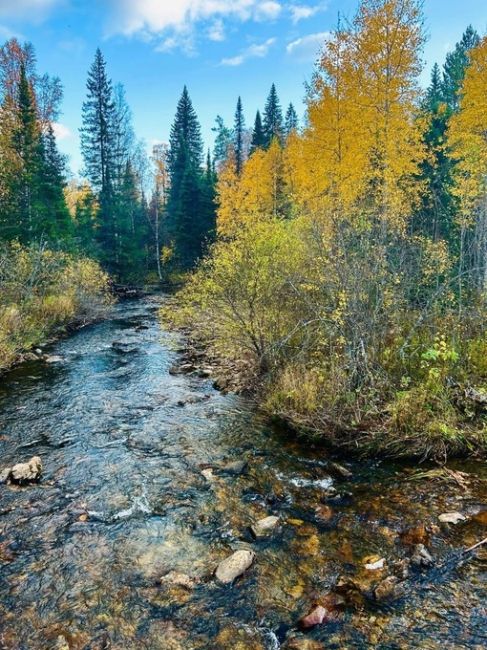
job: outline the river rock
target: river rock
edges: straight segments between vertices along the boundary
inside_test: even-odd
[[[329,462],[328,467],[330,473],[340,478],[346,479],[350,479],[353,477],[353,473],[349,469],[338,463],[334,462]]]
[[[220,465],[219,470],[224,473],[237,476],[242,474],[246,471],[247,467],[247,461],[242,460],[235,461]]]
[[[238,550],[219,564],[215,573],[217,580],[223,584],[230,584],[238,577],[242,575],[253,563],[256,554],[249,550]]]
[[[382,581],[375,587],[374,594],[376,600],[381,602],[384,601],[390,601],[398,599],[404,595],[404,590],[399,580],[396,576],[389,576]]]
[[[12,469],[10,468],[6,468],[0,472],[0,484],[4,484],[8,482],[10,478]]]
[[[34,362],[39,360],[39,358],[37,354],[33,352],[27,352],[23,354],[23,361],[30,362]]]
[[[165,584],[169,584],[178,586],[188,590],[192,590],[196,584],[196,580],[185,574],[175,571],[171,571],[161,578],[161,583]]]
[[[386,562],[385,558],[378,558],[380,559],[371,558],[370,560],[365,563],[365,569],[369,571],[373,571],[382,570],[384,567]]]
[[[330,522],[334,516],[334,511],[330,506],[326,505],[318,505],[315,509],[316,518],[320,521],[326,523]]]
[[[447,513],[440,514],[438,518],[441,523],[453,524],[454,525],[458,524],[458,523],[467,519],[462,513],[456,512],[451,512]]]
[[[206,468],[202,470],[201,473],[208,482],[210,482],[214,480],[215,479],[212,468]]]
[[[63,362],[63,358],[61,356],[57,355],[47,355],[44,357],[44,361],[49,364],[53,364]]]
[[[310,612],[310,613],[300,619],[300,626],[305,629],[320,625],[328,620],[329,616],[329,613],[327,609],[320,605],[316,605]]]
[[[415,546],[419,544],[428,544],[430,536],[429,532],[424,524],[419,524],[419,525],[412,527],[402,531],[400,535],[401,542],[405,545],[411,546]]]
[[[26,463],[20,463],[13,466],[10,472],[9,479],[14,482],[19,483],[24,483],[36,481],[40,478],[42,471],[42,462],[41,458],[36,456],[32,458]]]
[[[275,516],[269,516],[255,522],[251,527],[251,530],[254,536],[257,538],[265,537],[271,534],[279,523],[279,517]]]
[[[415,548],[413,554],[411,558],[411,562],[414,566],[421,567],[431,567],[434,563],[434,559],[426,548],[423,544],[418,544]]]
[[[169,370],[169,374],[173,375],[188,374],[195,371],[195,366],[191,363],[182,363],[184,364],[177,365],[177,364],[172,366]]]

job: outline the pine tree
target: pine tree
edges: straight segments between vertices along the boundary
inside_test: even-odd
[[[287,110],[285,118],[285,125],[284,130],[287,138],[293,131],[297,131],[299,123],[298,117],[295,109],[292,103],[290,103]]]
[[[167,213],[168,236],[173,245],[176,261],[184,268],[190,268],[203,252],[208,228],[208,219],[202,207],[203,198],[202,171],[203,145],[200,126],[187,89],[185,86],[177,108],[170,136],[169,166],[171,183]]]
[[[117,230],[114,211],[115,141],[115,110],[113,100],[112,84],[106,73],[106,64],[100,49],[97,49],[94,61],[88,73],[87,88],[88,94],[82,108],[81,149],[85,166],[85,174],[94,189],[98,193],[100,208],[100,226],[98,235],[100,240],[103,260],[109,270],[113,271],[118,266],[117,257]]]
[[[261,115],[259,110],[257,110],[254,125],[252,132],[251,144],[250,153],[252,153],[258,149],[261,149],[265,147],[266,141]]]
[[[236,170],[237,175],[241,174],[243,167],[245,158],[244,145],[244,138],[245,122],[241,97],[239,97],[238,100],[235,114],[234,127],[234,146]]]
[[[283,131],[283,120],[282,111],[275,84],[273,83],[265,105],[263,125],[265,137],[265,146],[269,147],[273,139],[276,138],[280,141],[282,141]]]

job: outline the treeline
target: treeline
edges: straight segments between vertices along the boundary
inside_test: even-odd
[[[166,280],[190,269],[206,254],[216,235],[216,185],[218,177],[230,159],[234,160],[237,176],[241,174],[250,155],[268,148],[275,139],[282,144],[299,123],[292,103],[283,115],[276,88],[272,85],[262,116],[258,110],[253,128],[246,128],[242,100],[238,99],[233,128],[228,128],[219,115],[216,121],[214,150],[205,154],[200,124],[186,86],[179,100],[168,143],[155,146],[150,158],[143,142],[137,140],[123,86],[112,82],[103,56],[99,48],[88,72],[86,101],[82,105],[81,148],[83,167],[81,179],[70,178],[65,158],[58,151],[54,130],[60,114],[63,92],[61,80],[37,73],[34,48],[29,44],[22,45],[12,38],[0,50],[0,241],[41,244],[96,259],[113,278],[123,282],[142,283],[147,280]]]
[[[487,41],[469,27],[441,68],[435,66],[427,93],[420,90],[421,56],[425,39],[421,3],[414,0],[362,0],[353,22],[339,25],[324,45],[307,92],[305,125],[301,131],[290,108],[287,129],[283,128],[281,109],[271,111],[276,120],[256,118],[249,159],[241,161],[238,136],[218,161],[217,204],[217,240],[208,256],[178,297],[180,309],[172,318],[193,326],[228,372],[229,379],[247,387],[258,386],[264,408],[302,430],[351,448],[380,449],[383,453],[443,457],[451,453],[483,451],[487,448],[487,338],[485,329],[487,284]],[[277,105],[274,88],[267,106]],[[223,140],[221,120],[218,135]]]

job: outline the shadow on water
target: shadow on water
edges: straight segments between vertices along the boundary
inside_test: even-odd
[[[63,359],[51,365],[29,363],[4,376],[0,385],[0,455],[2,468],[39,454],[45,469],[40,484],[21,487],[0,485],[0,648],[33,650],[49,648],[277,649],[296,634],[295,648],[482,648],[487,646],[486,593],[487,553],[481,548],[469,562],[457,564],[455,552],[485,537],[485,523],[472,521],[454,527],[432,528],[429,548],[438,566],[411,574],[405,582],[405,596],[388,606],[367,601],[359,608],[347,608],[338,621],[314,628],[304,639],[296,631],[296,623],[315,601],[334,587],[339,576],[361,577],[366,557],[386,558],[386,567],[392,567],[412,554],[398,534],[411,526],[437,524],[440,512],[475,512],[486,506],[486,466],[463,463],[455,467],[471,474],[466,486],[430,480],[411,481],[408,466],[382,463],[350,464],[354,477],[343,481],[331,476],[324,450],[300,444],[264,426],[246,400],[216,392],[209,381],[190,376],[173,376],[168,372],[177,357],[178,338],[158,328],[155,299],[120,303],[106,322],[88,327],[54,346],[51,352]],[[256,559],[250,570],[232,586],[219,586],[211,576],[219,561],[241,546],[254,548]],[[254,541],[248,530],[251,523],[272,513],[281,523],[271,537]],[[240,472],[217,470],[237,460],[246,460],[247,468]],[[170,571],[189,576],[190,584],[164,578]],[[217,468],[209,481],[201,472],[207,467]],[[323,505],[328,505],[326,521],[319,513]]]

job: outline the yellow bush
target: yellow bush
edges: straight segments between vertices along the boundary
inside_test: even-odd
[[[110,301],[108,294],[108,278],[95,261],[75,257],[62,252],[51,251],[39,246],[33,246],[26,248],[15,243],[0,245],[0,369],[8,367],[21,352],[39,343],[56,329],[78,320],[85,321],[97,317]]]

